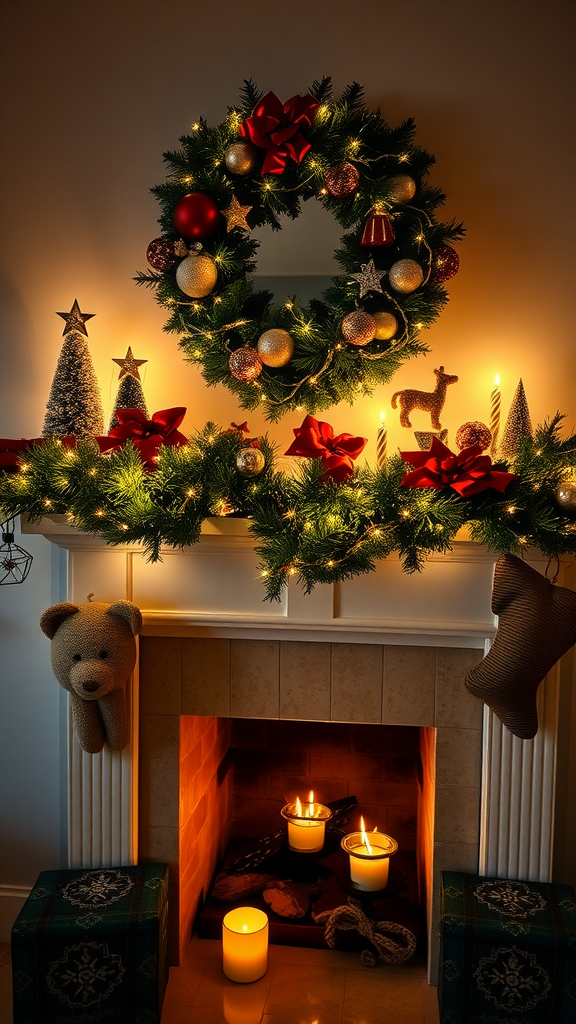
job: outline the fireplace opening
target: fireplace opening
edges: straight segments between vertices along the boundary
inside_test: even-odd
[[[169,774],[178,791],[178,839],[176,863],[171,864],[170,941],[172,962],[180,962],[193,933],[205,938],[220,938],[223,914],[241,904],[264,908],[270,917],[270,940],[275,943],[325,948],[324,926],[314,922],[313,915],[346,903],[348,897],[359,900],[365,911],[379,919],[393,920],[414,932],[423,951],[426,943],[427,864],[427,827],[433,816],[427,783],[434,769],[425,763],[433,754],[434,728],[279,720],[241,719],[184,715],[179,718],[178,771],[174,773],[147,770],[146,743],[141,756],[140,833],[146,847],[146,832],[159,834],[173,799],[165,790]],[[215,878],[233,861],[258,849],[261,838],[285,826],[280,809],[298,797],[306,802],[312,789],[315,801],[326,804],[355,797],[356,801],[339,830],[327,831],[323,852],[313,855],[295,854],[285,848],[249,871],[296,883],[300,900],[308,889],[309,906],[302,918],[286,917],[274,910],[263,894],[265,889],[230,900],[218,900],[211,896]],[[367,829],[387,834],[398,843],[398,851],[391,860],[386,899],[368,900],[350,885],[348,856],[339,846],[344,834],[358,830],[362,816]],[[359,938],[351,935],[338,942],[340,948],[357,948]],[[163,793],[153,793],[156,785],[164,787]]]

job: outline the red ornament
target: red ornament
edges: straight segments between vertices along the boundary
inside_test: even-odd
[[[350,163],[346,162],[333,166],[327,173],[325,181],[328,192],[335,197],[342,198],[352,195],[356,190],[360,180],[360,174],[356,167]]]
[[[444,246],[434,251],[432,263],[432,280],[441,283],[448,281],[458,272],[459,266],[459,258],[458,254],[454,248],[450,246]]]
[[[260,174],[283,174],[288,157],[299,164],[311,147],[304,135],[314,119],[319,105],[311,96],[295,95],[283,105],[274,92],[269,92],[257,104],[251,116],[241,124],[238,135],[249,140],[258,147],[268,149]]]
[[[122,449],[126,440],[131,440],[139,452],[146,469],[155,470],[161,444],[180,447],[188,444],[187,437],[178,430],[186,412],[185,407],[177,407],[170,409],[157,411],[149,421],[141,409],[116,409],[116,416],[120,425],[111,430],[108,436],[96,437],[101,453]]]
[[[469,421],[460,426],[456,434],[456,445],[460,450],[474,446],[480,447],[484,451],[490,447],[492,440],[492,433],[487,425],[479,421]]]
[[[229,366],[230,372],[236,379],[247,382],[255,380],[262,373],[263,365],[258,353],[255,349],[242,347],[232,352],[229,358]]]
[[[428,451],[401,452],[402,459],[414,467],[414,470],[406,474],[401,481],[401,486],[412,487],[423,487],[441,490],[450,487],[463,497],[467,498],[491,488],[504,493],[509,483],[517,477],[513,474],[493,470],[490,457],[482,455],[482,449],[476,445],[465,449],[457,456],[435,436]]]
[[[177,204],[173,212],[173,222],[178,232],[191,241],[201,241],[210,237],[217,229],[220,218],[220,211],[215,201],[209,196],[203,193],[196,192],[184,196]]]
[[[380,214],[372,214],[366,222],[360,244],[361,246],[365,247],[388,246],[394,243],[395,237],[391,220],[388,216]]]
[[[332,426],[307,415],[300,428],[293,429],[295,440],[284,455],[298,455],[310,458],[321,458],[326,469],[320,480],[325,481],[329,478],[338,483],[344,482],[354,473],[353,461],[360,455],[368,439],[343,433],[335,437]]]
[[[163,272],[167,271],[177,264],[178,258],[174,249],[174,240],[166,237],[159,237],[151,241],[147,248],[146,257],[149,264],[156,270]]]

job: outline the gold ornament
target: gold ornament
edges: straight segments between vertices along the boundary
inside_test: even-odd
[[[240,450],[236,459],[236,465],[239,472],[243,477],[254,477],[259,475],[265,467],[265,459],[264,455],[260,449],[255,447],[249,447]]]
[[[255,349],[247,348],[239,348],[231,353],[229,360],[229,368],[231,373],[236,379],[247,382],[255,380],[262,372],[263,365],[258,353]]]
[[[246,220],[247,215],[251,210],[253,206],[242,206],[239,202],[235,195],[233,197],[230,205],[228,208],[221,211],[227,222],[227,233],[236,228],[240,228],[249,231],[251,230]]]
[[[281,367],[287,364],[291,359],[294,349],[294,342],[290,334],[286,330],[273,328],[266,331],[259,337],[257,348],[261,361],[266,365],[272,367]]]
[[[389,273],[389,281],[392,288],[396,291],[402,294],[408,294],[416,290],[422,283],[424,276],[422,269],[416,261],[409,259],[404,259],[398,261],[391,266]]]
[[[398,175],[392,179],[391,188],[391,195],[394,201],[401,203],[409,202],[415,196],[416,190],[416,183],[409,175]]]
[[[376,329],[375,338],[378,340],[389,340],[395,335],[398,329],[398,321],[394,315],[385,311],[372,313],[372,315],[376,323]]]
[[[256,159],[256,151],[254,146],[248,142],[238,142],[229,146],[225,151],[224,160],[227,170],[233,174],[241,177],[249,175],[255,167]]]
[[[376,322],[373,316],[363,310],[355,310],[345,316],[342,322],[342,334],[345,340],[350,343],[359,347],[363,347],[369,343],[374,339],[376,332]]]
[[[178,266],[176,272],[176,281],[180,289],[187,295],[193,298],[201,298],[210,294],[215,286],[218,275],[216,265],[213,259],[205,253],[190,253]]]
[[[576,471],[561,482],[555,490],[555,499],[560,509],[568,516],[576,516]]]

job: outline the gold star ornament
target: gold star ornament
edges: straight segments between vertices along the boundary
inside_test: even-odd
[[[88,337],[88,332],[85,326],[85,322],[96,314],[82,314],[77,300],[75,299],[72,307],[69,313],[61,312],[57,312],[57,315],[61,317],[65,320],[65,327],[63,331],[63,335],[76,331],[80,332]]]
[[[360,287],[359,297],[362,298],[369,292],[377,292],[383,294],[381,282],[386,275],[387,271],[381,272],[376,269],[373,258],[361,266],[361,272],[350,276],[359,283]]]
[[[140,381],[139,367],[147,362],[149,360],[140,360],[134,359],[131,347],[129,345],[126,355],[123,359],[119,358],[113,358],[114,362],[122,368],[119,375],[119,381],[125,375],[130,374]]]
[[[246,220],[247,215],[251,210],[253,206],[242,206],[239,202],[235,195],[233,196],[232,201],[229,207],[221,211],[227,222],[227,233],[238,227],[245,230],[250,231],[250,228]]]

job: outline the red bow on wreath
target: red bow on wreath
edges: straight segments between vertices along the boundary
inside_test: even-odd
[[[295,95],[283,105],[274,92],[269,92],[257,104],[251,116],[240,125],[239,134],[257,146],[268,150],[260,174],[283,174],[288,157],[299,164],[311,147],[302,133],[308,130],[314,118],[319,105],[311,96]]]
[[[96,438],[100,448],[101,453],[121,449],[124,441],[131,440],[139,451],[146,469],[154,469],[159,450],[161,444],[172,446],[182,446],[187,444],[187,437],[177,430],[186,412],[186,408],[177,407],[170,409],[157,411],[149,421],[140,409],[116,409],[116,416],[119,422],[119,426],[112,428],[108,436]]]
[[[22,465],[22,461],[19,457],[19,453],[29,450],[34,445],[43,445],[52,438],[39,437],[30,439],[0,439],[0,471],[11,472],[16,472],[18,468]],[[58,439],[65,448],[75,448],[77,444],[76,438],[70,435]]]
[[[450,487],[464,498],[470,497],[483,491],[492,488],[504,493],[509,483],[516,478],[514,474],[492,470],[491,457],[482,454],[482,450],[478,445],[464,449],[457,456],[437,438],[433,437],[429,451],[401,452],[402,459],[416,468],[405,475],[401,481],[401,486],[412,487],[427,487],[439,490]]]
[[[346,481],[354,472],[353,461],[360,455],[368,439],[343,433],[335,437],[332,426],[307,415],[300,428],[294,428],[295,438],[285,455],[298,455],[310,458],[321,458],[326,469],[321,478],[323,482],[329,478],[338,483]]]

